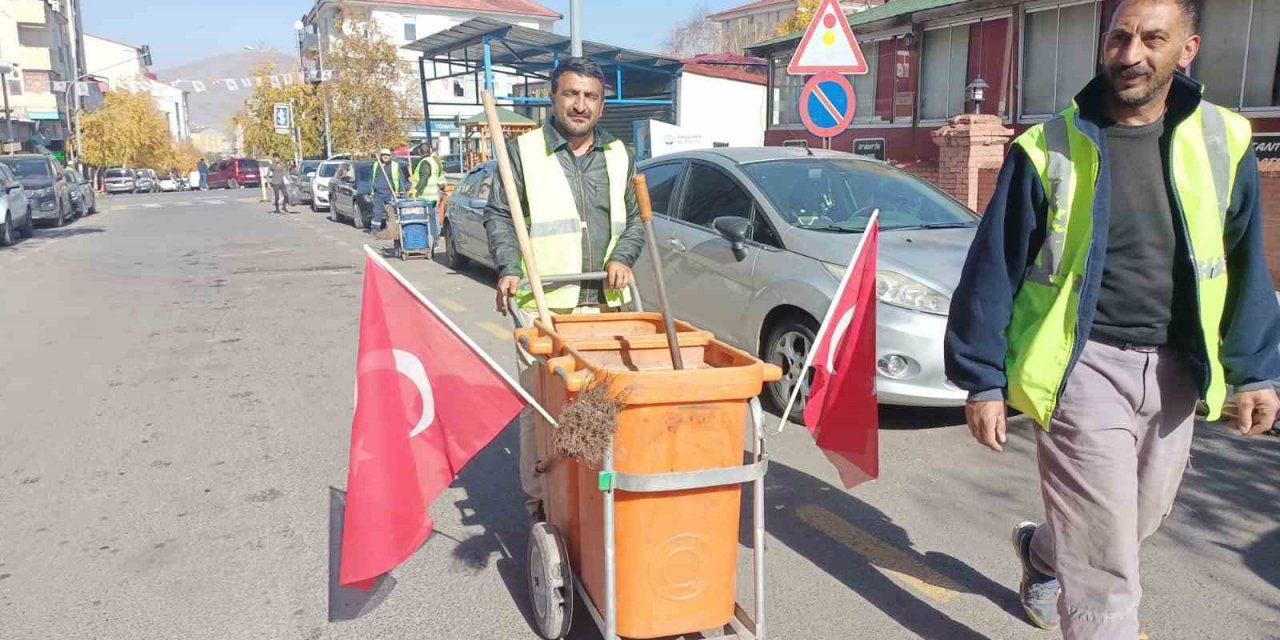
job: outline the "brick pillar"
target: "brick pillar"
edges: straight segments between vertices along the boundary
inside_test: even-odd
[[[932,141],[939,146],[939,180],[938,185],[971,209],[978,210],[980,202],[985,202],[989,197],[989,193],[984,198],[980,192],[980,173],[985,169],[1000,168],[1004,157],[1004,146],[1012,137],[1015,131],[1004,127],[1000,116],[967,114],[951,118],[947,124],[932,132]]]
[[[1280,161],[1265,161],[1260,164],[1261,199],[1264,218],[1263,226],[1265,251],[1270,268],[1273,280],[1276,284],[1280,286]]]

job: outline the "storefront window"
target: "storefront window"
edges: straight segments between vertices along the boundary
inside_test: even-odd
[[[1193,68],[1193,74],[1206,85],[1205,96],[1209,101],[1231,108],[1265,108],[1280,107],[1280,0],[1215,0],[1204,3],[1202,19],[1202,49]]]
[[[1098,37],[1099,5],[1093,1],[1087,3],[1051,7],[1027,12],[1023,26],[1022,59],[1021,114],[1030,117],[1048,117],[1068,107],[1077,93],[1096,75],[1097,63],[1096,56]]]
[[[964,112],[965,92],[968,62],[970,24],[925,31],[922,50],[922,75],[920,83],[920,120],[942,120]]]
[[[787,74],[787,69],[790,59],[790,52],[783,57],[773,59],[773,77],[771,125],[792,125],[801,124],[799,112],[799,97],[805,78],[801,76],[795,76]]]
[[[854,90],[856,101],[856,106],[854,118],[854,123],[880,123],[885,121],[876,112],[876,95],[877,91],[879,62],[877,53],[879,47],[878,43],[861,43],[861,48],[869,69],[868,73],[849,77]]]

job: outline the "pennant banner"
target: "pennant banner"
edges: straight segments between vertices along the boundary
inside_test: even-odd
[[[283,88],[303,84],[307,81],[302,71],[265,76],[258,76],[231,78],[220,78],[196,80],[186,79],[173,80],[169,84],[193,93],[201,93],[214,89],[230,91],[250,90],[256,87],[267,85],[273,88]],[[119,81],[116,86],[137,92],[139,86],[145,86],[144,83],[129,81]],[[333,71],[325,70],[322,80],[332,80],[335,76]]]

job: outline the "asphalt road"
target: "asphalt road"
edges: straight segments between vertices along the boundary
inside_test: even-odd
[[[476,459],[432,509],[437,533],[371,595],[333,588],[350,422],[364,236],[317,213],[271,216],[251,191],[102,198],[100,214],[0,251],[0,639],[286,638],[534,639],[529,626],[524,564],[527,529],[515,471],[516,439],[514,425]],[[1015,591],[1018,572],[1007,539],[1012,524],[1040,512],[1031,426],[1016,419],[1007,454],[997,456],[973,444],[955,411],[893,410],[883,412],[882,478],[846,493],[803,429],[793,427],[768,443],[774,460],[768,479],[768,614],[774,639],[870,638],[1031,639],[1052,637],[1021,622]],[[1202,424],[1191,471],[1169,523],[1144,549],[1144,628],[1153,640],[1280,638],[1279,439],[1244,441]],[[396,265],[501,363],[514,364],[505,321],[492,312],[491,274],[420,261]],[[575,639],[597,638],[588,624],[578,624]]]

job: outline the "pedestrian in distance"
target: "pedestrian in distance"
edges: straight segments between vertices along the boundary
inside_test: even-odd
[[[288,197],[287,190],[288,184],[287,180],[288,176],[288,172],[282,160],[276,159],[272,164],[270,168],[270,182],[273,191],[274,207],[273,213],[280,214],[286,214],[293,213],[288,210]]]
[[[433,251],[438,243],[439,235],[439,222],[437,209],[441,193],[441,188],[444,183],[443,163],[429,142],[422,142],[418,148],[418,153],[422,156],[411,173],[411,196],[420,197],[427,202],[428,215],[427,220],[428,224],[429,244]]]
[[[606,272],[605,282],[569,283],[546,287],[546,303],[551,313],[562,315],[616,311],[630,300],[626,290],[634,279],[632,268],[644,248],[644,231],[631,179],[636,168],[623,143],[597,126],[604,109],[604,75],[598,64],[583,58],[563,58],[551,75],[553,115],[546,124],[508,143],[516,190],[530,223],[530,243],[541,276]],[[501,181],[494,181],[484,218],[490,250],[499,271],[496,302],[499,313],[520,313],[528,327],[537,313],[532,293],[518,289],[520,280],[526,276],[508,200]],[[534,413],[527,406],[520,414],[520,478],[532,519],[543,519],[541,482],[535,469],[537,461]],[[536,374],[529,354],[520,351],[521,384],[531,390]],[[507,309],[509,296],[515,296],[519,309]]]
[[[1233,427],[1245,437],[1270,430],[1280,405],[1271,381],[1280,376],[1280,314],[1263,249],[1258,161],[1252,149],[1249,120],[1202,99],[1202,86],[1178,71],[1189,67],[1200,49],[1198,4],[1192,0],[1121,0],[1102,39],[1102,72],[1078,94],[1072,107],[1017,137],[1000,173],[997,190],[980,225],[952,303],[945,343],[947,377],[970,393],[965,415],[974,439],[999,453],[1006,443],[1007,405],[1033,418],[1046,522],[1017,524],[1012,539],[1022,571],[1020,599],[1030,622],[1047,630],[1060,626],[1067,640],[1136,639],[1139,635],[1139,549],[1170,513],[1189,457],[1198,405],[1209,422],[1222,417],[1229,386],[1234,387],[1239,414]]]
[[[204,158],[201,158],[198,162],[197,167],[197,171],[199,175],[198,188],[202,191],[208,190],[208,178],[209,168]]]
[[[378,160],[373,165],[371,184],[372,194],[372,225],[370,229],[370,234],[376,234],[385,229],[389,206],[406,191],[408,180],[406,168],[395,159],[390,149],[380,149]]]

